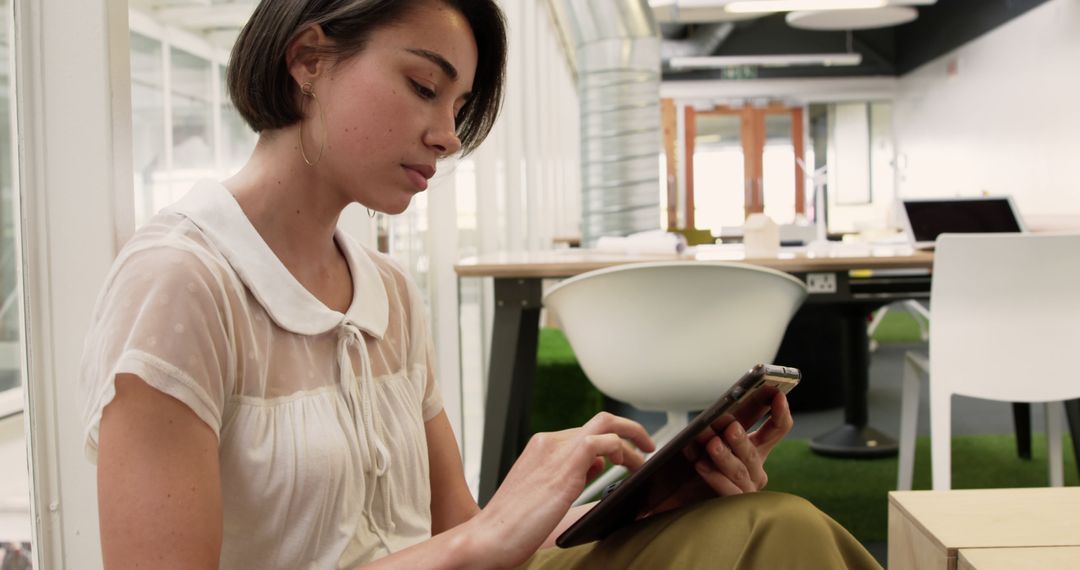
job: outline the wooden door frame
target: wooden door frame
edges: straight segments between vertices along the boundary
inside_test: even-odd
[[[805,129],[803,124],[805,112],[803,107],[790,107],[779,102],[772,102],[765,107],[747,106],[736,108],[716,105],[712,110],[700,111],[692,106],[684,106],[685,129],[684,133],[685,164],[681,175],[685,177],[686,227],[694,228],[694,193],[693,170],[696,129],[696,116],[701,115],[739,115],[742,142],[744,153],[744,215],[764,212],[763,177],[763,153],[765,142],[764,116],[770,114],[790,114],[792,121],[792,140],[794,157],[805,161]],[[668,218],[670,227],[676,218],[672,187],[677,187],[674,179],[676,167],[674,146],[676,135],[667,136],[669,119],[665,118],[665,146],[668,157]],[[806,213],[805,194],[805,176],[796,161],[793,165],[795,177],[795,211],[797,215]],[[674,131],[674,115],[677,111],[672,103],[670,118],[670,128]]]

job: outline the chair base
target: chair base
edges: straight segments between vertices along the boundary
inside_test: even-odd
[[[858,426],[850,424],[845,424],[827,433],[812,439],[809,444],[812,451],[826,456],[863,458],[892,456],[897,454],[898,445],[893,438],[869,426]]]

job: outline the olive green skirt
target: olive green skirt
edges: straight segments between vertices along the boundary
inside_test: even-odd
[[[697,505],[651,517],[623,529],[601,541],[566,549],[552,548],[539,551],[520,568],[530,570],[597,569],[638,569],[642,570],[715,568],[722,569],[787,569],[882,568],[853,536],[827,515],[802,498],[781,493],[759,492],[705,501]]]

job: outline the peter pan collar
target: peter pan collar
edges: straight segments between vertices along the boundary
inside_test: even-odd
[[[353,282],[353,297],[347,312],[343,314],[329,308],[303,287],[280,261],[254,228],[231,193],[218,182],[207,180],[198,183],[179,201],[165,210],[178,213],[190,219],[223,254],[244,283],[275,322],[284,329],[303,335],[316,335],[350,324],[377,338],[384,336],[388,322],[388,298],[384,283],[376,266],[367,253],[349,236],[339,228],[335,232],[335,240],[347,260]]]

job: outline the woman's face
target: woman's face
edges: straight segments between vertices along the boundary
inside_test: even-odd
[[[321,181],[338,190],[346,200],[358,202],[374,210],[394,214],[404,211],[414,195],[424,190],[435,172],[437,158],[458,152],[461,144],[456,135],[455,117],[472,88],[477,60],[477,49],[469,23],[460,13],[436,0],[419,5],[401,21],[375,31],[361,53],[329,67],[327,74],[315,80],[314,89],[325,112],[326,142],[324,157],[314,168]],[[306,104],[305,137],[317,111],[310,103]]]

